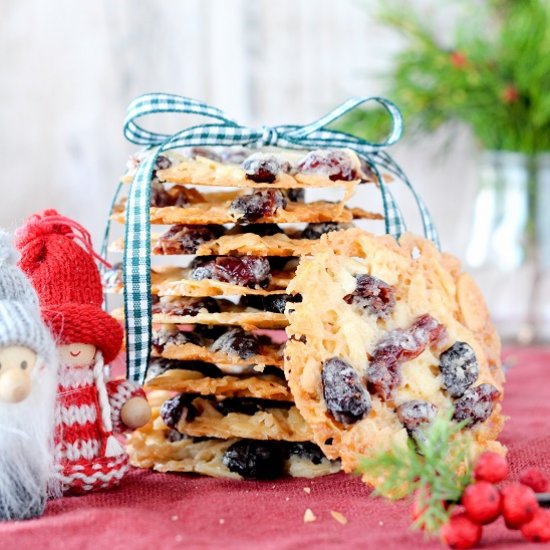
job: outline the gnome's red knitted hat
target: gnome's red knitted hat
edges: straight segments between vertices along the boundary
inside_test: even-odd
[[[82,343],[91,344],[101,350],[106,363],[112,361],[120,351],[123,335],[122,328],[114,318],[102,310],[102,290],[99,272],[94,259],[101,259],[93,250],[89,233],[77,223],[60,215],[56,210],[47,210],[42,213],[31,216],[27,221],[16,233],[16,244],[21,253],[19,265],[32,282],[38,294],[43,318],[60,344]],[[77,244],[76,239],[81,241],[84,247]]]

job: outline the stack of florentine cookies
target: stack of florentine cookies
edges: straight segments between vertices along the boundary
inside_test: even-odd
[[[389,236],[377,236],[353,227],[354,219],[380,219],[381,215],[345,206],[359,183],[375,183],[372,171],[348,150],[318,150],[307,153],[267,152],[255,153],[235,148],[223,150],[193,150],[186,156],[171,154],[159,156],[152,184],[151,224],[168,226],[164,232],[153,233],[153,255],[170,257],[171,264],[153,267],[153,349],[146,388],[154,410],[152,421],[130,437],[128,448],[134,465],[164,471],[192,472],[236,478],[272,479],[284,475],[308,477],[356,469],[359,457],[418,440],[434,418],[453,409],[455,421],[464,421],[473,434],[474,452],[487,448],[500,449],[495,440],[501,429],[502,378],[497,337],[477,287],[452,256],[440,253],[429,241],[407,234],[398,243]],[[338,202],[308,200],[315,189],[341,191]],[[117,268],[106,276],[106,286],[120,291],[122,276]],[[123,200],[115,209],[114,220],[125,222]],[[130,183],[139,159],[135,158],[125,178]],[[364,480],[377,484],[367,473]]]
[[[311,477],[339,471],[340,461],[327,459],[313,440],[313,433],[296,407],[284,375],[285,308],[300,300],[299,294],[290,297],[286,288],[294,275],[300,256],[312,254],[322,234],[350,227],[354,219],[381,219],[381,215],[345,206],[358,184],[375,181],[369,168],[351,151],[326,150],[298,153],[256,152],[240,149],[193,150],[186,156],[171,154],[158,156],[151,195],[152,250],[156,265],[152,272],[153,312],[152,356],[146,386],[153,409],[153,421],[130,437],[129,448],[133,464],[163,471],[197,472],[215,476],[254,478],[274,478],[284,475]],[[109,289],[121,290],[122,279],[119,265],[104,278]],[[338,202],[308,199],[311,191],[330,187]],[[115,209],[114,220],[124,223],[124,199]],[[135,158],[125,178],[130,183],[139,158]],[[158,266],[160,255],[171,264]],[[121,250],[120,241],[113,248]]]

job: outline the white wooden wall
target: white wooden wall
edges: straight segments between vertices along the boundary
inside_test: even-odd
[[[79,2],[72,0],[0,0],[0,152],[1,166],[0,225],[11,229],[36,210],[53,206],[89,227],[98,243],[113,190],[132,146],[126,143],[121,132],[125,108],[131,98],[146,91],[167,91],[200,98],[223,108],[240,120],[251,124],[308,122],[351,95],[381,93],[384,87],[377,76],[387,70],[391,55],[400,47],[397,38],[374,22],[372,12],[376,0],[99,0]],[[439,136],[395,148],[396,156],[422,193],[440,226],[446,248],[462,254],[475,184],[475,148],[467,135],[452,136],[447,151],[441,152],[441,142],[450,136]],[[414,217],[411,201],[404,210]]]

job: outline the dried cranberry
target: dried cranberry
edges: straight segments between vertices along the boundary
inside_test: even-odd
[[[267,258],[256,256],[247,256],[237,257],[228,256],[224,257],[218,257],[213,265],[212,278],[216,280],[233,284],[250,287],[258,285],[262,287],[266,287],[271,279],[269,262]]]
[[[302,296],[299,294],[292,295],[284,294],[276,294],[272,295],[268,295],[264,297],[264,310],[267,311],[277,313],[285,313],[286,303],[298,303],[302,302]]]
[[[370,411],[371,405],[370,395],[362,383],[358,374],[349,363],[342,359],[334,357],[324,361],[321,374],[324,398],[326,403],[327,409],[336,420],[346,425],[352,424],[360,420]]]
[[[169,432],[167,436],[167,440],[172,443],[180,441],[188,438],[188,436],[184,434],[180,433],[180,432],[173,428]]]
[[[407,330],[397,329],[392,331],[379,342],[374,351],[369,365],[367,369],[367,378],[370,390],[375,393],[383,399],[389,399],[393,390],[400,384],[401,380],[399,369],[400,365],[419,356],[425,349],[438,343],[446,334],[445,328],[430,315],[426,314],[418,317],[415,321]]]
[[[256,153],[251,155],[242,163],[242,167],[245,172],[246,178],[258,183],[272,183],[280,172],[281,168],[279,162],[275,156],[263,153]]]
[[[175,346],[187,344],[189,343],[200,346],[204,345],[203,339],[199,335],[189,331],[181,331],[176,327],[172,329],[166,328],[161,328],[153,333],[151,341],[152,345],[158,353],[162,353],[166,345],[175,345]]]
[[[326,459],[321,449],[315,444],[311,442],[293,442],[288,444],[288,451],[289,455],[295,455],[303,459],[311,461],[313,464],[318,465],[322,463],[322,461]]]
[[[297,165],[297,171],[306,174],[317,174],[327,177],[333,181],[343,180],[346,181],[357,179],[358,175],[351,157],[347,152],[340,150],[329,149],[325,150],[315,150],[308,153]]]
[[[150,206],[155,207],[165,207],[170,206],[172,202],[172,198],[162,184],[157,180],[153,179],[151,184],[150,199]]]
[[[167,157],[163,155],[159,155],[156,159],[155,164],[155,169],[158,170],[164,170],[170,168],[172,165],[172,161]]]
[[[154,207],[165,207],[174,206],[181,207],[190,204],[204,201],[203,195],[195,189],[190,189],[181,185],[175,185],[168,189],[167,189],[155,179],[151,184],[150,205]]]
[[[292,202],[304,202],[305,200],[305,190],[302,188],[295,188],[291,189],[288,189],[284,191],[284,193],[288,200]]]
[[[176,254],[195,254],[199,246],[205,243],[217,239],[223,232],[223,226],[209,225],[188,225],[178,224],[170,227],[159,239],[153,250],[154,253],[167,255]]]
[[[277,294],[271,294],[264,296],[251,295],[243,296],[239,303],[245,307],[249,307],[264,311],[278,313],[284,313],[287,302],[294,303],[303,301],[301,295]]]
[[[470,345],[464,342],[458,341],[440,355],[440,368],[443,379],[443,383],[450,396],[455,397],[460,397],[476,381],[479,374],[479,365],[474,351]]]
[[[160,411],[160,415],[165,425],[170,428],[175,428],[182,418],[185,421],[192,421],[197,415],[197,409],[192,405],[192,401],[198,396],[194,394],[180,394],[162,403]]]
[[[121,262],[118,262],[114,264],[113,263],[112,267],[102,272],[102,283],[105,289],[110,290],[114,290],[118,289],[123,286],[123,267]]]
[[[152,312],[177,316],[195,316],[205,310],[210,313],[217,313],[221,311],[219,303],[214,298],[208,297],[201,298],[197,297],[161,297],[159,301],[152,306]]]
[[[283,472],[285,455],[282,443],[275,441],[263,441],[246,439],[242,439],[232,444],[225,452],[222,461],[225,466],[232,472],[236,473],[247,479],[274,479],[280,477]]]
[[[215,257],[206,256],[204,257],[197,257],[193,260],[189,266],[190,272],[190,278],[194,280],[213,279],[213,272],[216,260]]]
[[[185,206],[189,204],[193,204],[201,202],[204,202],[204,198],[202,194],[195,189],[189,188],[185,186],[179,185],[173,185],[168,191],[169,196],[171,197],[171,201],[170,206],[181,207]]]
[[[484,422],[492,413],[496,402],[500,395],[500,393],[492,384],[484,383],[466,390],[462,397],[455,402],[455,409],[453,419],[459,422],[466,421],[469,426],[472,426],[479,422]]]
[[[242,223],[248,221],[253,221],[263,217],[269,217],[275,215],[279,208],[284,209],[287,204],[287,200],[281,191],[277,189],[271,189],[267,190],[260,190],[236,198],[231,204],[229,210],[230,214]]]
[[[426,401],[418,400],[411,400],[400,405],[397,409],[397,414],[399,419],[403,424],[412,438],[417,441],[425,438],[423,430],[428,427],[435,418],[437,414],[437,407],[433,404]]]
[[[254,356],[259,355],[261,351],[261,347],[257,337],[252,333],[246,332],[242,329],[238,327],[234,327],[229,329],[212,344],[211,349],[214,352],[223,352],[232,355],[236,354],[242,359],[248,359]]]
[[[305,239],[314,240],[318,239],[324,234],[334,231],[338,231],[348,229],[352,225],[343,223],[329,222],[324,222],[322,223],[311,223],[306,226],[302,233],[301,237]]]
[[[371,314],[383,319],[387,318],[392,312],[396,302],[394,289],[389,285],[380,279],[367,275],[356,275],[356,288],[353,293],[346,295],[343,299],[349,304],[353,304]]]

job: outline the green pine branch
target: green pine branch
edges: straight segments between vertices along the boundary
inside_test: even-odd
[[[450,513],[450,504],[459,502],[464,489],[471,481],[471,473],[470,454],[471,442],[469,434],[463,431],[464,424],[452,422],[450,414],[435,420],[425,433],[425,437],[414,444],[410,438],[406,447],[397,447],[371,458],[361,458],[359,469],[360,473],[368,472],[370,477],[375,477],[381,480],[373,495],[391,499],[395,499],[414,494],[417,501],[417,506],[421,513],[413,524],[414,528],[421,529],[429,533],[436,533],[448,520]]]
[[[389,0],[383,3],[379,15],[380,21],[406,38],[406,48],[395,57],[393,68],[386,76],[387,96],[398,104],[404,114],[407,134],[431,132],[448,123],[459,122],[470,127],[480,143],[487,149],[518,151],[528,153],[550,151],[550,20],[550,0],[491,0],[484,5],[472,0],[460,3],[463,8],[468,8],[456,23],[451,47],[444,46],[426,21],[403,0]],[[353,112],[339,128],[371,139],[385,135],[388,127],[387,115],[381,111]]]

